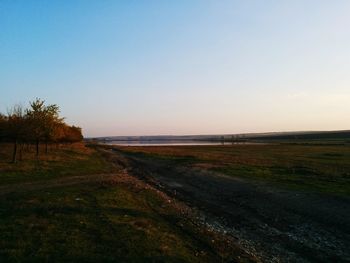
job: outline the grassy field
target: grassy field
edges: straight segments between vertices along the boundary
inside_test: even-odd
[[[18,164],[9,164],[10,152],[5,150],[8,146],[2,145],[0,169],[1,189],[10,190],[6,193],[0,193],[0,262],[137,262],[220,262],[225,255],[216,250],[209,235],[202,239],[199,234],[201,230],[197,230],[181,216],[172,201],[138,180],[128,175],[120,168],[103,158],[101,153],[93,149],[80,146],[56,150],[36,161],[30,151]],[[108,180],[101,178],[97,180],[86,180],[97,176],[95,174],[109,174]]]
[[[350,147],[345,145],[322,145],[274,144],[268,144],[264,145],[203,146],[154,147],[118,147],[123,152],[136,156],[140,156],[155,160],[167,160],[169,164],[178,165],[184,165],[188,167],[217,171],[229,176],[240,177],[252,180],[256,180],[282,187],[315,192],[342,195],[350,195]]]
[[[245,254],[234,244],[200,227],[183,215],[188,207],[132,176],[125,169],[128,156],[140,157],[154,164],[160,163],[174,167],[185,167],[191,170],[202,170],[219,172],[226,175],[284,188],[330,195],[348,196],[350,192],[350,147],[342,145],[305,145],[278,144],[272,145],[196,146],[158,147],[117,147],[118,151],[113,153],[106,150],[111,147],[92,148],[81,145],[51,149],[48,155],[42,154],[38,160],[30,148],[16,165],[11,163],[11,145],[0,145],[0,262],[44,261],[51,262],[110,262],[226,262],[233,259],[238,262],[254,261],[255,259]]]
[[[0,144],[0,185],[22,182],[30,182],[50,179],[79,174],[84,174],[107,173],[113,171],[113,166],[107,162],[95,151],[80,144],[50,149],[49,154],[45,154],[43,149],[41,149],[41,153],[38,159],[35,156],[35,152],[34,148],[31,148],[23,150],[22,160],[14,164],[10,162],[11,158],[12,145]]]
[[[350,147],[345,145],[313,144],[293,144],[228,145],[214,146],[128,147],[114,146],[114,151],[128,159],[134,168],[134,173],[147,180],[156,182],[169,192],[175,193],[176,197],[203,211],[212,222],[216,222],[229,233],[243,241],[247,250],[264,262],[349,262],[350,228],[349,216],[350,180]]]

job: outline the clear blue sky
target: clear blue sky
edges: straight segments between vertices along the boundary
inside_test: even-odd
[[[350,129],[350,1],[294,1],[251,1],[247,0],[233,1],[178,0],[174,1],[114,1],[62,0],[58,1],[0,0],[0,112],[16,103],[25,104],[36,97],[44,98],[48,103],[57,103],[68,122],[82,126],[85,136],[172,134],[203,134],[303,130],[319,130]]]

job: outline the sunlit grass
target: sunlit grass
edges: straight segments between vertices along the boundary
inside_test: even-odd
[[[38,160],[35,156],[34,148],[24,149],[22,160],[14,164],[10,162],[11,158],[11,145],[6,145],[2,144],[0,150],[0,184],[7,184],[11,183],[41,180],[73,175],[77,174],[82,175],[107,172],[111,172],[113,169],[112,165],[101,158],[97,152],[90,149],[82,144],[78,144],[62,146],[58,148],[54,147],[50,149],[48,154],[45,154],[43,148]]]

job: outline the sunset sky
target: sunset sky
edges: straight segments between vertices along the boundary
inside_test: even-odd
[[[85,136],[184,134],[210,134],[279,131],[350,129],[350,1],[291,1],[214,1],[197,0],[155,1],[107,1],[67,0],[58,1],[0,0],[0,111],[5,113],[7,108],[17,103],[25,104],[38,97],[59,105],[67,121],[82,126]]]

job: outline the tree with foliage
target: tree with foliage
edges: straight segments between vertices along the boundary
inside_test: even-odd
[[[39,156],[39,145],[40,141],[44,135],[44,130],[43,126],[44,118],[44,101],[41,100],[37,98],[36,100],[30,103],[30,109],[27,109],[27,114],[29,127],[28,127],[31,132],[30,136],[31,138],[30,139],[34,141],[36,146],[36,155]]]
[[[7,117],[4,115],[0,113],[0,142],[2,142],[5,138],[7,136],[5,136],[7,121]]]
[[[36,155],[39,156],[39,145],[42,140],[45,141],[46,149],[47,153],[47,146],[49,141],[53,140],[54,133],[54,129],[57,123],[64,121],[59,116],[59,107],[55,104],[45,106],[45,101],[41,100],[37,98],[36,100],[30,103],[30,109],[27,110],[28,121],[29,121],[31,132],[32,130],[32,136],[36,146]]]
[[[59,108],[56,104],[46,105],[44,101],[40,99],[37,99],[30,103],[30,107],[24,110],[22,106],[15,106],[9,110],[7,115],[1,114],[0,112],[0,142],[13,142],[13,154],[12,161],[17,162],[17,154],[18,144],[20,147],[20,158],[24,143],[34,143],[36,147],[36,156],[39,157],[39,144],[44,141],[45,145],[45,151],[48,152],[48,143],[56,143],[57,145],[61,143],[73,143],[82,141],[83,137],[81,128],[74,126],[70,126],[65,123],[63,118],[59,116]]]
[[[18,144],[23,142],[23,141],[25,137],[26,121],[25,114],[23,109],[21,105],[17,105],[8,111],[7,119],[6,132],[6,137],[12,141],[14,146],[13,151],[12,163],[13,162],[17,162],[17,152]]]
[[[65,139],[68,143],[72,143],[81,141],[83,138],[81,128],[77,127],[73,125],[74,126],[67,126],[66,134],[66,138]]]
[[[45,151],[47,155],[48,149],[48,143],[53,141],[55,140],[55,136],[56,134],[55,129],[57,129],[57,125],[64,122],[63,121],[64,119],[59,117],[59,108],[57,105],[53,104],[53,105],[46,106],[44,110],[45,114],[44,113],[43,132],[43,138],[45,142]]]

